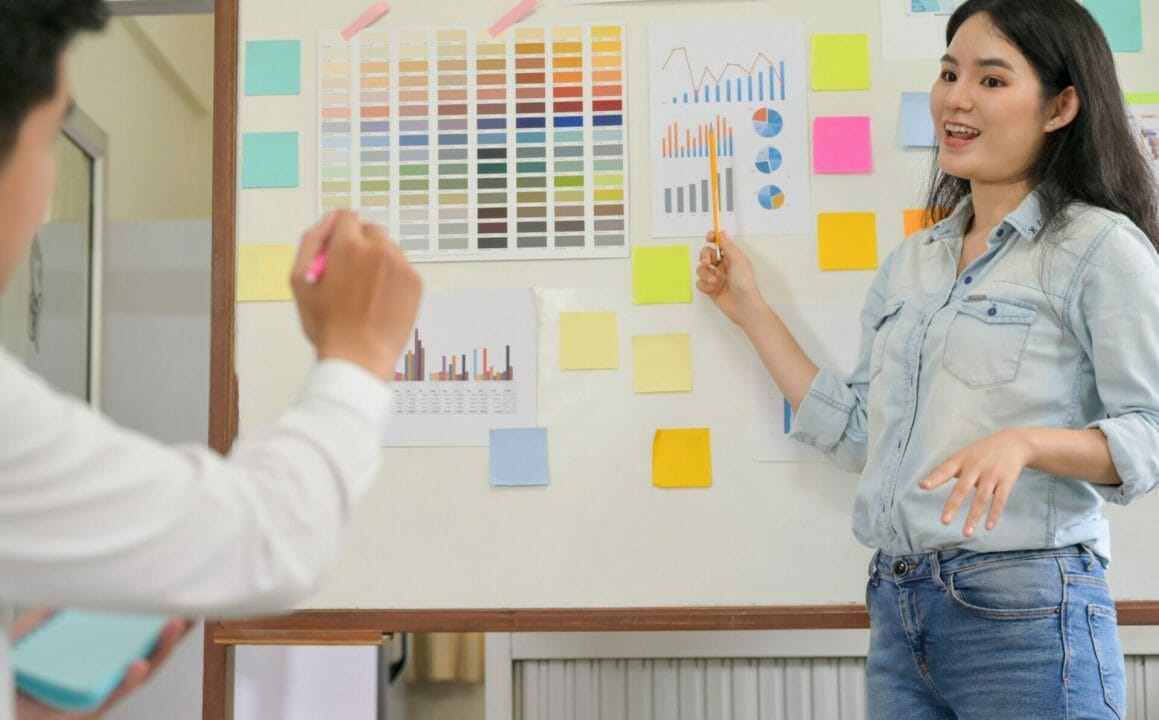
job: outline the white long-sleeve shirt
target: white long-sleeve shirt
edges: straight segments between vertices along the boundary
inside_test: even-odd
[[[253,614],[283,609],[313,593],[339,553],[355,502],[364,494],[377,472],[379,431],[389,407],[389,388],[378,379],[350,362],[324,361],[313,370],[298,400],[272,424],[237,440],[228,458],[198,446],[169,447],[119,427],[81,403],[57,393],[8,354],[0,350],[0,604],[159,612],[187,616]],[[0,720],[12,715],[13,690],[7,626],[0,628]]]

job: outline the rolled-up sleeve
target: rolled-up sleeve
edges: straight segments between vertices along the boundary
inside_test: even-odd
[[[796,412],[791,437],[814,447],[828,456],[842,469],[858,472],[865,467],[868,444],[868,399],[871,352],[884,307],[889,274],[893,259],[891,254],[882,265],[869,291],[860,316],[862,333],[857,364],[849,377],[844,379],[823,368],[818,373]]]
[[[1113,464],[1123,484],[1116,486],[1094,486],[1107,501],[1124,505],[1154,488],[1159,481],[1159,258],[1146,236],[1131,224],[1114,224],[1100,241],[1094,245],[1077,280],[1069,312],[1075,332],[1092,362],[1096,386],[1107,417],[1087,425],[1099,428],[1106,437]]]

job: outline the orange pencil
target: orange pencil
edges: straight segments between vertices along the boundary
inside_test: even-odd
[[[719,199],[719,187],[717,159],[716,137],[715,130],[710,124],[709,130],[710,162],[712,206],[714,241],[717,262],[721,261],[722,253],[720,242]]]

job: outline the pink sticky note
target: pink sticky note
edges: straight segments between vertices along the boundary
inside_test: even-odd
[[[870,121],[869,116],[850,116],[846,117],[816,117],[813,126],[813,172],[818,173],[867,173],[872,171],[873,167]]]
[[[356,35],[364,29],[378,20],[390,10],[389,4],[384,0],[380,0],[366,10],[341,32],[342,37],[348,42]]]
[[[532,11],[536,4],[537,0],[522,0],[518,4],[493,24],[489,29],[491,36],[496,37],[509,27],[522,19]]]

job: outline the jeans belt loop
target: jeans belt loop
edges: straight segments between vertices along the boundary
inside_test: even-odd
[[[931,568],[931,577],[935,585],[940,589],[945,590],[946,586],[941,577],[941,570],[939,556],[939,551],[933,551],[929,553],[929,560]]]
[[[870,581],[874,584],[875,588],[879,583],[880,574],[879,576],[878,562],[881,551],[880,549],[876,549],[871,558],[868,570]]]

